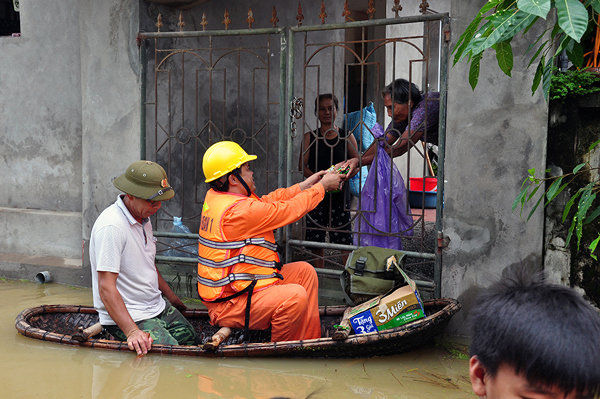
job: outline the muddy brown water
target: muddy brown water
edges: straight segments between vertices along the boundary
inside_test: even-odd
[[[15,317],[23,309],[44,304],[92,304],[91,290],[56,284],[44,284],[0,279],[0,398],[144,398],[221,398],[256,398],[265,399],[275,397],[300,398],[449,398],[474,398],[468,378],[468,361],[464,355],[465,344],[443,340],[401,355],[361,359],[203,359],[151,354],[139,359],[133,354],[73,347],[37,340],[19,335],[14,326]]]

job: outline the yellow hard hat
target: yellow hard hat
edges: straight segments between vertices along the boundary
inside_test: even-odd
[[[257,155],[248,155],[239,144],[231,141],[221,141],[208,148],[203,157],[203,161],[202,165],[206,183],[216,180],[238,168],[246,162],[257,159]]]

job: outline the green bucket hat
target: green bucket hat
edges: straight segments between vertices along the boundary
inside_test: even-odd
[[[174,190],[168,183],[166,171],[159,165],[153,162],[143,160],[132,163],[127,169],[125,173],[115,179],[113,183],[116,188],[135,197],[145,199],[157,201],[163,201],[171,199],[174,195]]]

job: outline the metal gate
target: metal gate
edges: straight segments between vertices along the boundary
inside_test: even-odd
[[[177,289],[183,285],[188,296],[196,296],[194,284],[198,233],[204,196],[208,189],[202,170],[202,158],[206,149],[217,141],[229,140],[239,143],[247,152],[259,156],[253,165],[258,192],[268,192],[285,184],[284,165],[285,142],[283,130],[285,106],[280,100],[285,94],[285,53],[282,49],[287,39],[283,28],[241,30],[205,31],[183,32],[184,23],[180,14],[180,32],[161,32],[162,21],[160,14],[157,23],[159,32],[139,34],[142,91],[141,118],[141,158],[156,161],[166,169],[171,184],[175,189],[175,197],[163,204],[153,221],[158,239],[157,261],[169,268],[170,281]],[[189,234],[174,226],[174,217],[181,217],[181,224],[189,229]],[[146,68],[153,74],[146,76]],[[181,264],[193,266],[181,268]]]
[[[379,94],[383,87],[398,77],[399,62],[405,63],[408,74],[401,77],[423,88],[424,98],[432,91],[439,92],[440,115],[437,180],[435,227],[432,222],[426,223],[425,196],[432,193],[415,193],[409,190],[408,180],[403,182],[407,194],[421,196],[421,206],[415,209],[407,205],[401,210],[413,218],[410,229],[400,229],[391,212],[393,195],[387,195],[388,206],[365,208],[360,190],[354,201],[336,205],[329,199],[329,224],[319,220],[312,220],[310,212],[296,235],[292,226],[287,228],[287,262],[297,253],[308,254],[307,248],[321,249],[322,254],[308,255],[310,261],[322,256],[332,266],[326,270],[316,269],[320,275],[329,275],[335,279],[343,268],[347,254],[358,246],[332,243],[332,235],[350,231],[354,238],[353,244],[360,244],[362,226],[368,225],[381,237],[395,237],[402,241],[413,270],[424,270],[433,263],[433,282],[427,282],[425,276],[418,281],[421,289],[434,291],[436,297],[440,297],[442,227],[446,84],[446,62],[448,55],[449,18],[447,14],[426,14],[420,16],[313,26],[300,26],[290,28],[287,92],[289,104],[305,103],[304,112],[296,114],[290,124],[287,157],[288,185],[298,180],[297,175],[302,175],[305,165],[299,166],[300,171],[295,173],[295,158],[308,151],[301,142],[305,134],[312,146],[318,139],[317,98],[324,93],[344,100],[339,109],[346,131],[353,131],[359,144],[371,130],[364,122],[365,107],[373,103],[378,123],[385,127],[385,108]],[[423,34],[403,36],[379,35],[373,33],[379,29],[409,24],[423,24]],[[417,140],[412,157],[420,158],[420,170],[416,175],[425,176],[428,169],[428,149],[419,146]],[[291,238],[298,235],[302,236],[310,230],[306,221],[310,221],[312,229],[327,233],[327,242],[317,242]],[[334,207],[352,215],[349,220],[333,226]],[[389,185],[382,187],[374,184],[375,196],[390,194],[393,183],[390,173]],[[366,216],[377,213],[385,226],[373,226]],[[360,113],[360,123],[351,127],[348,116],[352,111]],[[411,174],[411,152],[398,162],[406,164],[406,173]],[[344,138],[338,134],[337,141],[349,141],[350,134]],[[349,151],[353,144],[349,143],[341,145]],[[320,145],[326,149],[324,156],[329,156],[327,145]],[[300,59],[303,63],[294,65],[294,59]],[[407,47],[414,55],[407,58]],[[418,80],[413,77],[420,74],[423,79]],[[315,116],[311,113],[314,100]]]
[[[226,140],[236,141],[250,153],[258,155],[255,168],[257,186],[260,191],[270,191],[283,184],[283,160],[284,142],[281,129],[284,106],[279,100],[284,94],[285,64],[284,53],[279,50],[286,39],[284,30],[275,28],[243,31],[160,32],[139,34],[143,38],[154,38],[154,80],[142,77],[143,83],[154,85],[143,90],[142,157],[147,156],[164,166],[176,191],[175,199],[165,203],[159,215],[156,230],[161,231],[172,222],[172,216],[179,216],[197,231],[203,198],[207,189],[201,169],[201,159],[206,149],[215,142]],[[233,37],[237,45],[231,45]],[[140,54],[147,53],[143,47]]]
[[[430,13],[412,17],[284,28],[185,32],[180,18],[180,32],[160,32],[161,20],[157,22],[159,32],[139,34],[142,89],[141,115],[142,158],[151,159],[164,166],[176,193],[173,199],[164,203],[153,223],[160,245],[156,261],[173,266],[174,284],[181,284],[184,278],[190,296],[194,296],[191,282],[195,276],[193,268],[183,276],[176,265],[196,265],[194,253],[203,199],[207,189],[201,167],[203,152],[214,142],[233,139],[259,158],[252,165],[258,194],[265,194],[278,187],[288,186],[303,179],[295,164],[300,154],[300,138],[318,125],[308,115],[316,94],[326,92],[335,93],[343,102],[341,114],[362,109],[372,101],[377,113],[377,121],[385,127],[385,111],[379,94],[389,76],[396,76],[397,62],[403,53],[402,46],[410,46],[419,56],[405,61],[409,64],[407,79],[412,80],[418,69],[423,77],[414,83],[424,83],[423,92],[430,91],[432,80],[440,94],[440,133],[438,153],[438,187],[435,231],[426,231],[425,210],[406,209],[414,218],[414,237],[393,230],[381,231],[381,235],[401,236],[403,242],[414,243],[408,253],[415,264],[435,263],[434,282],[419,281],[420,289],[435,290],[435,296],[440,296],[441,268],[441,247],[425,248],[425,234],[441,235],[445,117],[447,41],[445,37],[449,24],[447,14]],[[317,270],[321,277],[337,278],[343,266],[337,251],[352,250],[357,246],[303,241],[306,225],[304,220],[277,233],[277,238],[286,242],[286,260],[311,259],[306,248],[321,248],[334,253],[324,256],[333,267]],[[352,212],[352,223],[344,228],[359,236],[362,215],[376,210],[363,210],[359,195],[348,211]],[[407,24],[424,24],[423,34],[406,36],[385,34],[386,28]],[[173,217],[181,217],[191,234],[171,233]],[[430,62],[432,53],[438,53],[435,69]],[[146,76],[146,65],[153,65],[152,75]],[[298,99],[303,100],[305,112],[300,112]],[[333,229],[321,226],[328,234]],[[425,157],[421,162],[425,171]]]

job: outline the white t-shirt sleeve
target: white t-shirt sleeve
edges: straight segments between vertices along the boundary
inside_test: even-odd
[[[96,231],[95,238],[95,248],[96,270],[116,273],[120,273],[121,256],[126,243],[126,235],[117,227],[113,225],[107,225]]]

